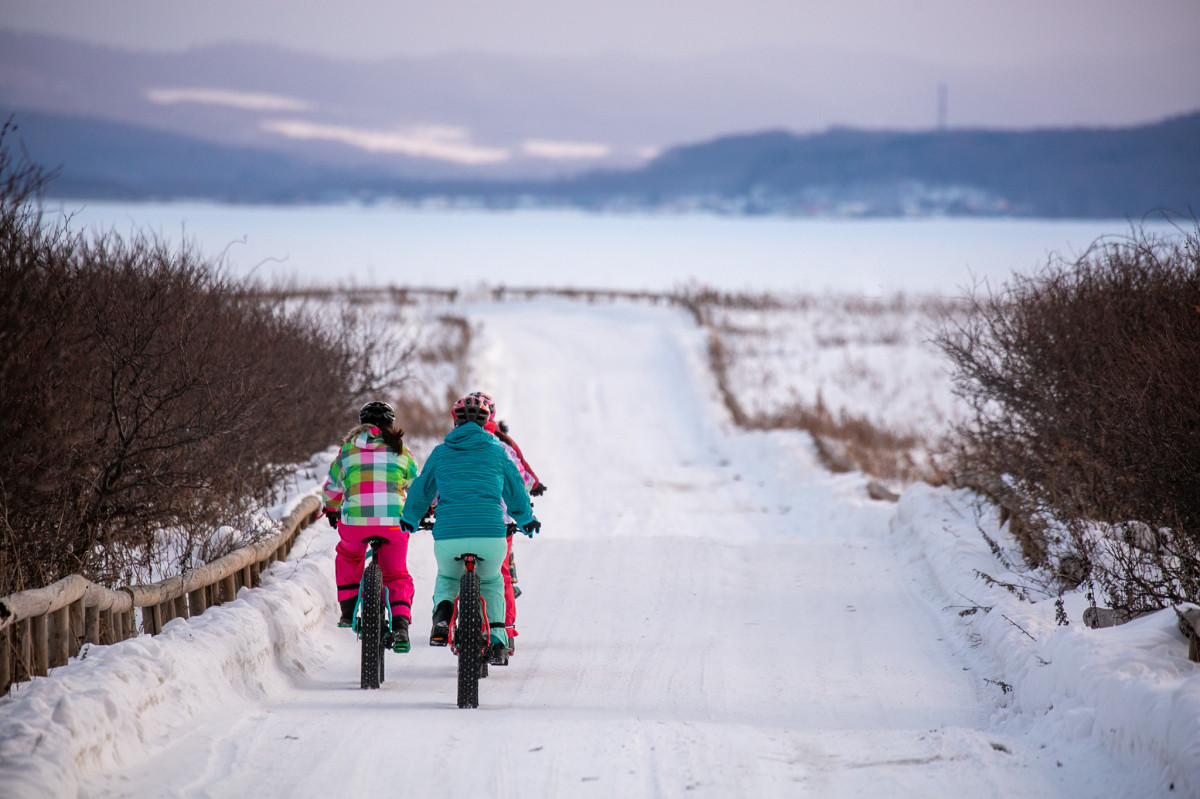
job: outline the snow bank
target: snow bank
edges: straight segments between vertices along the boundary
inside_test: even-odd
[[[978,511],[974,495],[965,490],[953,491],[916,484],[902,494],[892,526],[893,535],[904,538],[917,569],[923,560],[931,583],[947,604],[947,625],[955,629],[966,647],[976,647],[981,669],[990,670],[988,679],[1000,694],[1006,723],[1025,727],[1045,741],[1064,743],[1091,738],[1133,769],[1144,769],[1150,783],[1165,778],[1163,788],[1184,796],[1200,796],[1200,667],[1187,659],[1187,641],[1177,628],[1175,613],[1169,609],[1118,627],[1090,630],[1079,621],[1088,599],[1078,592],[1064,598],[1071,624],[1057,625],[1053,597],[1028,602],[975,576],[976,569],[1003,581],[1025,585],[1022,575],[1003,571],[981,534],[981,529],[1004,547],[1017,547],[991,513]]]
[[[316,532],[310,528],[299,535],[290,560],[277,562],[262,573],[262,588],[242,589],[234,601],[208,610],[192,620],[173,619],[158,636],[145,635],[113,645],[89,647],[85,655],[41,678],[19,687],[0,703],[0,789],[5,799],[76,796],[92,774],[117,769],[132,769],[192,719],[278,692],[310,665],[326,659],[314,630],[324,623],[333,603],[333,549],[313,547]]]

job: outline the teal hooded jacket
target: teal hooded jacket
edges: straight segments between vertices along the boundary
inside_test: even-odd
[[[466,422],[448,433],[443,443],[435,447],[418,475],[409,488],[401,519],[415,528],[436,496],[438,500],[433,536],[437,540],[472,537],[504,537],[506,533],[503,502],[509,515],[522,526],[533,520],[529,496],[519,471],[493,436],[473,422]]]

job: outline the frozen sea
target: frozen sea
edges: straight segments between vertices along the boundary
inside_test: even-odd
[[[609,214],[562,210],[477,211],[352,205],[287,207],[235,206],[194,203],[147,204],[68,201],[60,204],[76,229],[153,232],[175,242],[187,238],[212,257],[223,256],[234,273],[299,284],[384,285],[455,287],[476,285],[555,286],[661,290],[692,283],[728,290],[807,292],[843,291],[875,295],[899,290],[959,294],[961,288],[985,279],[993,284],[1038,269],[1053,252],[1075,257],[1100,236],[1122,236],[1132,231],[1128,220],[1061,221],[1010,219],[832,219],[718,216],[703,214]],[[1170,233],[1175,229],[1160,221],[1144,225],[1148,231]]]

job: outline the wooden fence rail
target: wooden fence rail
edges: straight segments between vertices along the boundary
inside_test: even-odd
[[[314,520],[322,505],[315,494],[306,495],[281,521],[277,532],[271,537],[236,550],[216,561],[149,585],[136,585],[111,589],[96,584],[76,574],[43,588],[27,590],[0,598],[0,694],[7,692],[11,684],[46,674],[50,668],[63,665],[85,644],[114,644],[138,634],[134,611],[142,608],[142,632],[157,635],[169,620],[199,615],[209,607],[233,600],[239,589],[258,586],[260,572],[275,561],[285,559],[299,532]]]

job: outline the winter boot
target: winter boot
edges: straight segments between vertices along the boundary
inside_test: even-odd
[[[395,653],[407,653],[410,649],[409,630],[409,619],[402,616],[394,616],[392,620],[392,629],[386,643],[392,648]]]
[[[492,642],[489,648],[488,664],[499,666],[504,666],[508,665],[509,656],[507,644],[500,642]]]
[[[453,602],[444,599],[434,610],[433,619],[433,625],[430,635],[429,642],[431,646],[447,646],[449,638],[449,626],[453,610]]]
[[[357,597],[353,597],[339,601],[340,610],[341,614],[338,623],[338,627],[343,628],[349,628],[353,626],[354,614],[357,603]]]

